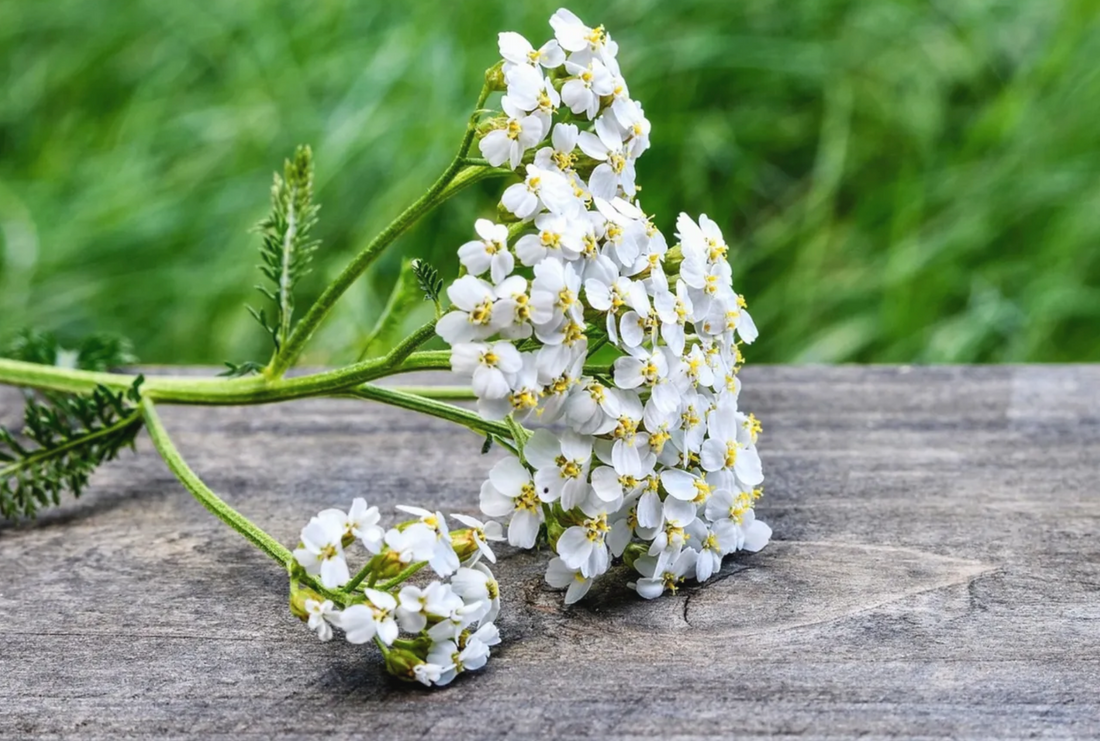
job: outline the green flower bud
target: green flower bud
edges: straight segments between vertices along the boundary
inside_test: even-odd
[[[485,81],[490,90],[503,92],[507,90],[507,85],[503,71],[504,60],[502,59],[485,71]]]
[[[314,600],[318,602],[323,602],[325,598],[308,588],[299,587],[296,583],[292,583],[291,586],[289,602],[290,612],[304,622],[308,620],[309,614],[304,604],[308,600]]]
[[[415,667],[425,663],[422,658],[410,650],[401,648],[392,648],[384,653],[385,665],[387,672],[404,681],[416,681],[415,672]]]
[[[625,549],[622,557],[625,565],[633,569],[634,565],[638,558],[646,555],[647,551],[647,546],[640,543],[631,543]]]

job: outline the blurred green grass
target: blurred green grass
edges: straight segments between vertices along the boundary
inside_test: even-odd
[[[752,362],[967,362],[1100,360],[1100,0],[1068,0],[619,0],[569,4],[588,22],[603,22],[620,42],[624,74],[654,124],[653,148],[640,162],[645,204],[670,236],[677,211],[706,212],[727,229],[737,281],[763,333],[748,355]],[[516,29],[534,40],[550,36],[546,20],[559,2],[224,2],[166,3],[159,0],[0,0],[0,335],[30,324],[71,338],[96,330],[129,335],[145,362],[213,362],[267,357],[265,337],[242,308],[255,295],[258,238],[247,231],[265,212],[270,175],[299,142],[313,144],[318,166],[322,246],[315,272],[304,281],[300,307],[392,216],[426,187],[451,157],[485,68],[494,62],[497,30]],[[471,235],[474,217],[491,213],[499,183],[489,182],[448,204],[404,239],[348,297],[307,358],[311,363],[347,360],[392,285],[402,255],[421,255],[452,272],[453,250]]]

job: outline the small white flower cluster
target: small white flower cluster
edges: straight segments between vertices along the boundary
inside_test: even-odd
[[[481,152],[492,165],[525,166],[524,180],[505,189],[500,206],[513,217],[512,227],[482,219],[474,225],[479,239],[460,246],[459,258],[467,272],[447,289],[454,308],[437,323],[437,332],[452,348],[452,369],[470,377],[482,417],[563,426],[561,434],[540,428],[522,448],[522,460],[508,457],[493,468],[481,492],[482,510],[491,517],[509,517],[508,541],[517,547],[532,548],[543,529],[558,555],[549,565],[547,581],[567,589],[566,602],[577,601],[620,555],[643,575],[634,586],[640,595],[652,599],[689,576],[705,582],[720,566],[722,557],[737,550],[760,550],[772,533],[752,512],[764,476],[756,446],[759,422],[738,410],[740,342],[751,343],[758,333],[742,297],[733,290],[726,242],[713,220],[680,215],[673,249],[637,202],[635,161],[649,146],[650,127],[641,105],[631,98],[615,57],[618,47],[602,27],[592,28],[563,8],[550,19],[556,38],[536,49],[517,33],[499,34],[506,91],[501,102],[504,114],[480,140]],[[610,367],[588,363],[599,348],[617,355]]]
[[[299,615],[323,642],[332,639],[334,626],[343,630],[347,641],[355,645],[375,641],[383,651],[388,671],[400,677],[430,685],[448,685],[459,673],[481,669],[500,640],[494,621],[500,609],[499,585],[482,559],[496,563],[490,542],[504,540],[502,525],[462,515],[451,515],[467,528],[451,532],[442,513],[401,505],[397,509],[416,518],[390,530],[381,528],[378,507],[368,507],[364,498],[356,498],[348,512],[328,508],[312,518],[300,533],[301,544],[294,552],[294,559],[307,575],[318,577],[324,589],[341,589],[352,581],[345,550],[357,542],[372,556],[365,567],[369,580],[363,589],[345,590],[343,610],[317,593],[292,586],[292,592],[303,595],[298,604]],[[425,564],[446,581],[435,580],[423,587],[404,582],[417,564]],[[401,631],[413,636],[402,641]]]

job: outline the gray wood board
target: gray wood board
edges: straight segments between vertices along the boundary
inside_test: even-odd
[[[974,737],[1087,736],[1100,734],[1100,366],[994,367],[749,367],[741,404],[763,419],[766,495],[757,511],[775,530],[774,542],[760,554],[730,559],[716,581],[650,603],[637,599],[619,583],[608,583],[571,609],[541,582],[546,555],[505,550],[497,570],[505,603],[499,623],[504,639],[485,671],[433,692],[385,677],[373,648],[319,642],[286,610],[286,574],[213,518],[177,484],[148,443],[97,473],[91,491],[30,523],[0,526],[0,734],[6,737],[236,736],[430,738],[834,736]],[[410,501],[474,515],[479,485],[498,452],[481,457],[479,437],[444,422],[367,402],[314,400],[264,407],[218,409],[163,407],[164,420],[187,459],[215,490],[288,545],[310,514],[360,495],[383,507]],[[9,425],[19,413],[19,396],[9,390],[0,395],[0,417]]]

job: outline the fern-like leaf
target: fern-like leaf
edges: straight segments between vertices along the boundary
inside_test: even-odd
[[[123,447],[132,447],[136,435],[143,423],[139,407],[141,384],[144,378],[139,377],[127,392],[115,392],[100,386],[90,395],[54,393],[40,399],[28,395],[24,412],[24,428],[19,438],[7,429],[0,428],[0,518],[34,517],[40,508],[59,504],[61,492],[68,491],[78,497],[87,485],[91,474],[99,465],[116,457]]]
[[[250,312],[271,336],[277,353],[289,336],[293,325],[294,300],[293,292],[298,281],[308,272],[313,253],[319,244],[310,236],[317,219],[318,205],[313,203],[313,166],[311,149],[307,146],[298,146],[292,160],[285,161],[283,177],[276,173],[271,191],[271,213],[256,228],[262,237],[260,270],[268,282],[256,288],[275,305],[273,316],[269,321],[266,311],[249,308]]]
[[[74,367],[83,370],[104,371],[136,363],[136,358],[132,352],[131,343],[123,337],[105,333],[94,334],[83,339],[75,349],[63,348],[54,334],[30,329],[23,329],[0,351],[0,356],[22,361],[54,366]]]
[[[224,364],[228,369],[217,375],[222,377],[237,378],[255,374],[260,374],[263,370],[263,366],[256,362],[246,360],[239,364],[229,361],[225,361]]]
[[[417,259],[412,262],[412,268],[419,287],[424,293],[425,299],[438,304],[443,287],[443,281],[438,272],[430,263],[421,259]]]

